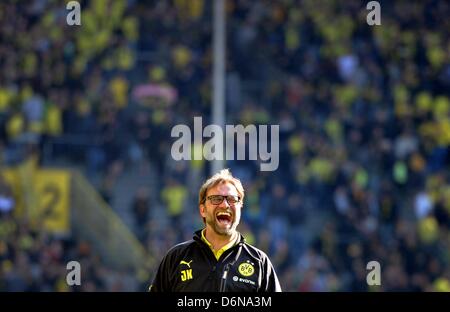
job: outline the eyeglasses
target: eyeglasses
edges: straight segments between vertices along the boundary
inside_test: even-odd
[[[233,205],[241,201],[239,196],[231,195],[224,196],[222,195],[211,195],[206,198],[212,203],[212,204],[217,205],[221,204],[226,197],[226,199],[229,205]]]

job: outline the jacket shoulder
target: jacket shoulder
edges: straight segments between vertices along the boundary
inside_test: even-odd
[[[269,258],[268,257],[266,253],[260,249],[254,246],[247,243],[244,243],[244,247],[249,254],[254,258],[259,260],[260,261],[264,261]]]
[[[187,250],[193,247],[197,244],[194,240],[189,240],[175,245],[169,249],[166,255],[166,257],[175,257]]]

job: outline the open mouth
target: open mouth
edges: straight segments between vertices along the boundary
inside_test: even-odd
[[[229,225],[231,225],[232,221],[232,217],[231,213],[227,212],[218,212],[216,215],[216,219],[218,223],[226,226]]]

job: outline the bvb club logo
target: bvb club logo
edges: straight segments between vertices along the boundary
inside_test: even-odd
[[[248,277],[254,274],[254,266],[250,263],[244,262],[239,265],[238,270],[240,274],[246,277]]]

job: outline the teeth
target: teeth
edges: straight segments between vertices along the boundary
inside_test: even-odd
[[[221,212],[217,213],[217,216],[226,215],[227,216],[231,216],[231,214],[227,212]]]

